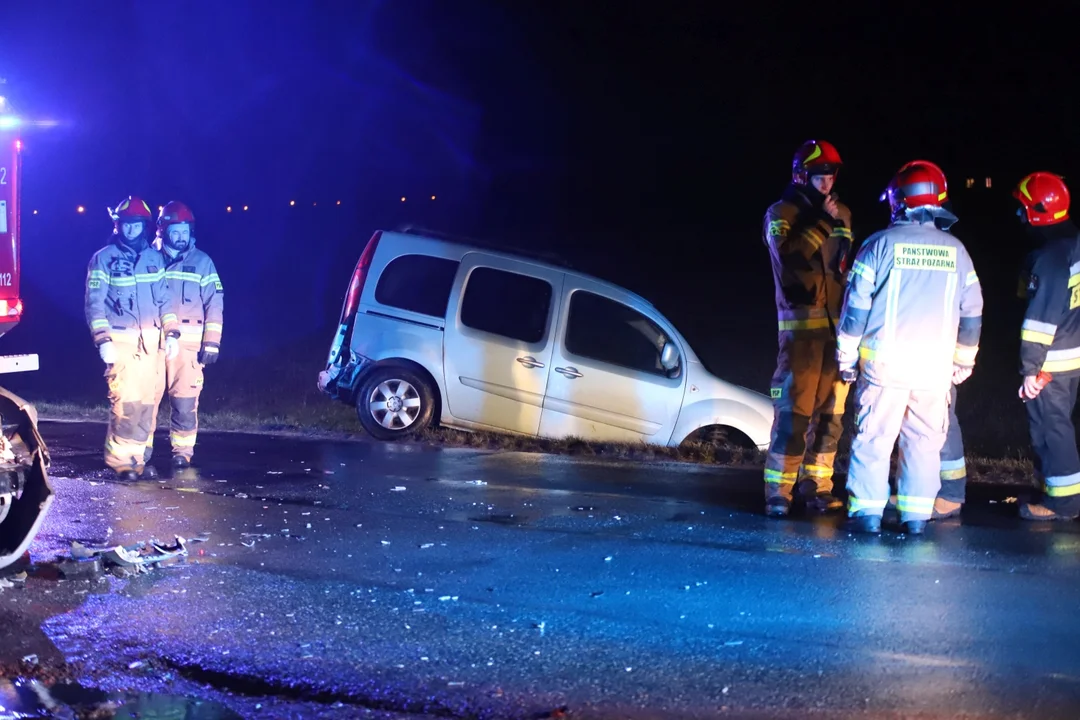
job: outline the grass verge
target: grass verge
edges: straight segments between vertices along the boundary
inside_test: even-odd
[[[753,448],[704,442],[687,443],[679,447],[671,447],[634,443],[594,442],[573,438],[557,440],[489,432],[466,432],[445,428],[433,428],[425,431],[417,438],[420,442],[439,447],[469,448],[489,451],[541,453],[640,462],[682,462],[729,467],[754,468],[763,465],[764,454]],[[341,405],[327,404],[319,408],[307,405],[288,412],[264,414],[241,411],[210,411],[200,413],[200,428],[213,431],[271,433],[300,437],[335,439],[356,439],[364,437],[352,409]],[[1033,464],[1025,457],[992,458],[968,454],[967,458],[969,481],[999,484],[1034,485]],[[34,403],[41,419],[106,422],[109,408],[104,404],[80,404],[43,401]],[[847,473],[847,447],[842,447],[836,462],[837,473]],[[168,427],[169,407],[163,404],[159,411],[158,427]]]

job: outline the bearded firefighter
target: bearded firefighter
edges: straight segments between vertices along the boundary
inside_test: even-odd
[[[780,200],[767,210],[762,233],[771,259],[778,319],[779,347],[777,366],[770,386],[775,412],[764,476],[766,514],[773,517],[786,517],[795,503],[814,513],[842,509],[842,504],[833,494],[833,464],[841,431],[847,387],[839,378],[834,352],[837,327],[852,240],[851,213],[832,191],[842,161],[836,149],[829,142],[813,140],[804,143],[793,156],[791,183]]]
[[[215,265],[208,254],[195,246],[194,214],[184,203],[173,201],[162,207],[157,220],[157,229],[161,246],[166,257],[165,281],[174,299],[179,322],[179,351],[166,365],[165,381],[158,391],[159,401],[166,388],[170,399],[170,436],[173,466],[180,469],[190,466],[194,452],[198,428],[198,404],[204,381],[204,369],[217,361],[221,344],[223,315],[223,287]]]

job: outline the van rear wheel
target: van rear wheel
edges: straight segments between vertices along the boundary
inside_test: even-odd
[[[356,407],[359,420],[365,431],[374,438],[385,441],[406,438],[418,434],[430,425],[433,416],[434,402],[433,391],[427,382],[415,372],[403,367],[385,366],[373,369],[362,383],[356,398]]]

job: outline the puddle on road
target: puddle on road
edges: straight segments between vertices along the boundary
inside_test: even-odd
[[[158,693],[109,693],[72,683],[58,683],[49,687],[37,681],[20,679],[13,681],[0,678],[0,720],[19,720],[35,718],[80,718],[89,717],[102,720],[129,720],[153,718],[182,718],[186,720],[242,720],[241,716],[218,703]]]

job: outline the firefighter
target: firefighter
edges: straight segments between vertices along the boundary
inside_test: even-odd
[[[792,181],[779,200],[767,210],[762,231],[771,261],[778,318],[778,358],[770,389],[775,412],[764,476],[766,514],[772,517],[786,517],[795,501],[813,513],[842,509],[842,504],[833,494],[833,466],[848,387],[839,380],[834,354],[837,326],[852,239],[850,210],[831,192],[842,161],[836,149],[829,142],[810,140],[797,149],[792,164]]]
[[[198,426],[198,401],[203,388],[204,368],[215,363],[219,357],[223,315],[223,287],[213,261],[205,252],[195,247],[194,214],[183,202],[171,201],[161,209],[157,221],[157,231],[166,260],[165,281],[174,299],[179,322],[179,353],[167,362],[165,378],[157,393],[159,401],[167,388],[170,401],[170,437],[174,468],[190,467],[196,441]]]
[[[966,498],[966,484],[967,480],[966,463],[962,433],[956,414],[957,388],[955,383],[950,389],[948,408],[948,426],[945,441],[940,454],[940,490],[935,500],[931,520],[941,520],[959,515]]]
[[[962,433],[956,414],[957,388],[955,384],[950,387],[950,395],[948,407],[948,429],[945,442],[940,454],[941,467],[940,472],[941,488],[935,501],[931,520],[940,520],[959,515],[966,496],[967,472]],[[935,216],[935,225],[939,230],[950,231],[957,220],[951,209],[951,200],[946,196],[942,203],[943,212]],[[904,166],[901,172],[918,164],[923,164],[935,171],[944,179],[944,174],[937,165],[923,161],[915,161]],[[897,500],[895,495],[890,500],[890,506],[895,508]],[[947,181],[944,185],[947,194]]]
[[[931,520],[940,520],[959,515],[966,498],[967,473],[962,431],[956,414],[957,392],[957,384],[951,384],[948,408],[948,428],[945,441],[940,454],[941,467],[940,472],[941,488],[935,501]],[[952,226],[957,220],[951,209],[951,201],[947,195],[947,182],[943,173],[939,167],[925,161],[915,161],[905,168],[922,162],[932,166],[942,178],[946,196],[942,203],[943,213],[939,213],[935,220],[935,226],[942,231],[950,231]]]
[[[1036,172],[1023,178],[1012,194],[1021,203],[1017,214],[1040,246],[1029,256],[1025,293],[1028,302],[1021,330],[1020,372],[1024,379],[1018,393],[1026,403],[1030,435],[1044,496],[1040,502],[1028,502],[1021,506],[1020,515],[1027,520],[1068,520],[1080,517],[1080,464],[1072,415],[1080,381],[1080,232],[1069,216],[1070,193],[1061,177],[1047,172]]]
[[[109,212],[115,226],[111,242],[93,255],[89,264],[85,296],[85,313],[95,344],[104,363],[111,411],[105,446],[105,462],[121,479],[152,478],[158,475],[147,463],[152,453],[153,433],[159,397],[156,392],[167,358],[175,357],[179,351],[179,326],[171,295],[165,281],[165,263],[161,252],[148,241],[152,214],[146,203],[138,197],[130,196]]]
[[[880,533],[882,515],[889,498],[890,457],[899,436],[898,478],[898,509],[903,530],[914,535],[922,532],[932,515],[940,483],[940,454],[946,439],[951,388],[970,377],[978,349],[983,301],[979,281],[967,250],[957,238],[937,228],[935,221],[957,219],[941,206],[947,197],[945,176],[935,164],[917,161],[901,168],[885,190],[891,213],[890,227],[869,237],[854,260],[841,316],[836,352],[838,366],[846,380],[855,380],[856,434],[852,442],[848,482],[850,527],[856,531]]]

